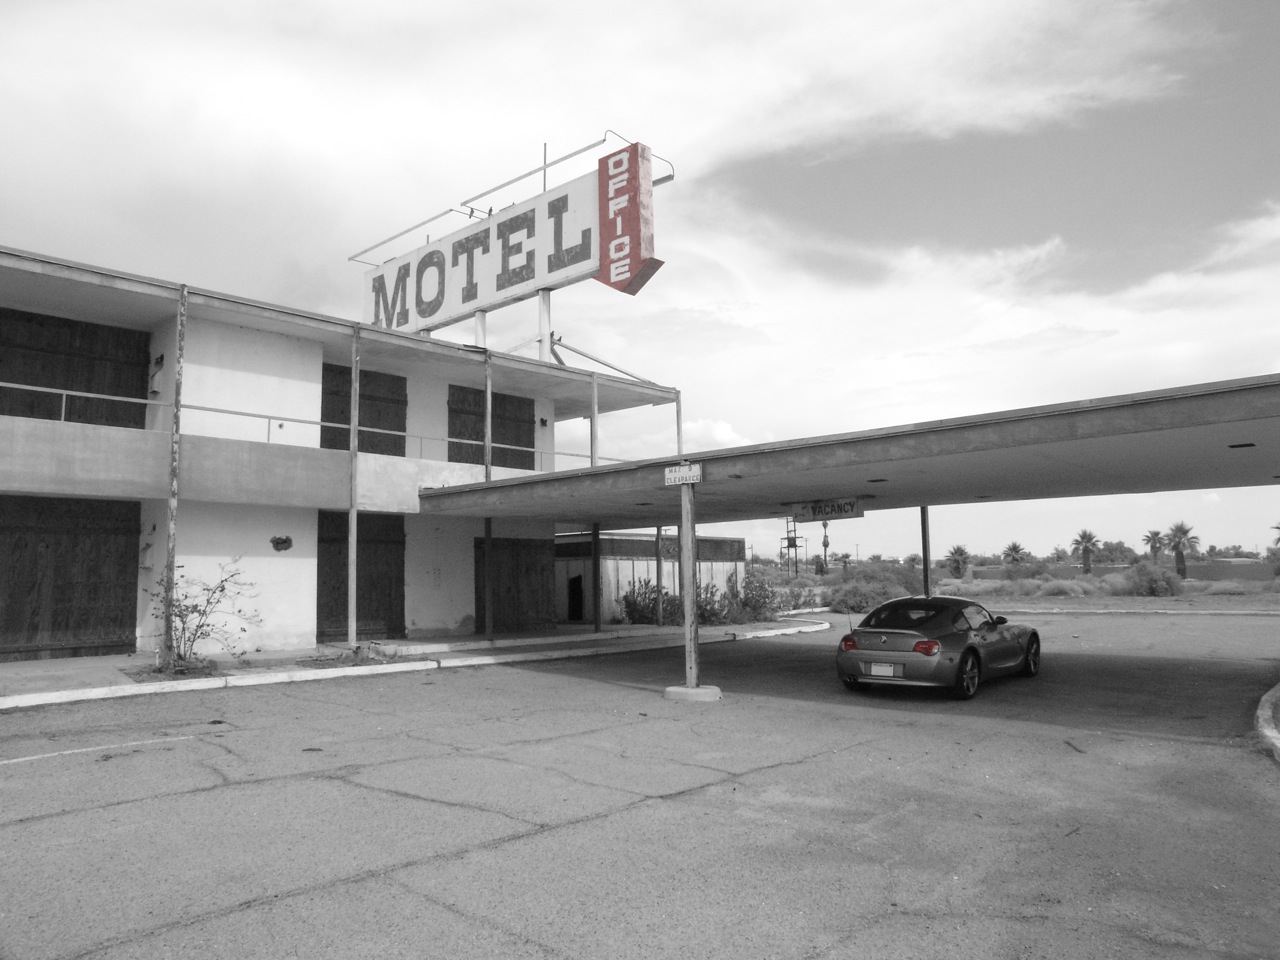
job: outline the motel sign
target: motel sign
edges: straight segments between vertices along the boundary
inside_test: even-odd
[[[635,295],[663,263],[654,257],[651,162],[649,148],[637,142],[600,159],[594,171],[386,263],[369,271],[365,318],[371,325],[427,332],[467,319],[479,311],[488,311],[534,296],[539,290],[554,289],[593,277],[622,292]]]

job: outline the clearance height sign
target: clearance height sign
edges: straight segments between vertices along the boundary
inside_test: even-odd
[[[481,310],[492,310],[532,296],[542,289],[553,289],[593,277],[620,291],[635,295],[663,263],[653,256],[652,180],[648,147],[633,144],[599,160],[597,170],[528,201],[513,206],[369,272],[365,319],[374,326],[430,331],[464,320]]]

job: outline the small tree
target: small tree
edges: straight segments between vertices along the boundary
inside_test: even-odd
[[[1013,541],[1008,544],[1002,552],[1001,557],[1004,562],[1008,564],[1015,565],[1020,564],[1027,560],[1030,556],[1029,552],[1017,541]]]
[[[1158,562],[1160,552],[1165,545],[1165,539],[1163,534],[1158,530],[1150,530],[1143,536],[1143,542],[1146,546],[1150,554],[1153,563]],[[1280,538],[1277,538],[1279,543]]]
[[[219,578],[211,583],[181,574],[176,576],[173,586],[172,625],[173,649],[162,665],[166,669],[173,669],[180,664],[190,664],[202,659],[194,651],[205,641],[212,640],[235,658],[244,654],[235,642],[236,636],[261,623],[258,611],[246,609],[241,603],[256,596],[253,592],[255,585],[244,579],[237,565],[240,557],[219,565]],[[161,609],[152,616],[163,623],[163,610],[167,584],[162,576],[160,585],[150,594]]]
[[[1185,552],[1195,550],[1199,544],[1199,537],[1191,533],[1192,528],[1180,520],[1171,526],[1169,530],[1164,536],[1166,546],[1174,552],[1175,569],[1179,578],[1186,579],[1186,565]]]
[[[1081,557],[1083,573],[1087,576],[1091,574],[1091,568],[1093,553],[1099,545],[1098,539],[1094,533],[1087,529],[1082,529],[1072,541],[1072,553]]]
[[[946,559],[947,568],[954,578],[958,579],[962,578],[970,562],[970,555],[964,545],[956,544],[950,550]]]

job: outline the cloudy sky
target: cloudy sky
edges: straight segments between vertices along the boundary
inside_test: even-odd
[[[348,255],[519,173],[613,132],[648,144],[677,174],[656,192],[657,253],[667,264],[636,299],[587,283],[556,293],[553,325],[566,342],[684,392],[686,451],[842,432],[1280,371],[1280,4],[1272,0],[928,0],[808,2],[655,0],[625,9],[588,1],[447,3],[430,0],[5,0],[0,6],[0,244],[345,317],[361,316],[363,270]],[[1102,539],[1139,544],[1143,532],[1184,519],[1207,545],[1266,547],[1280,518],[1280,494],[1260,489],[934,509],[933,552],[964,543],[973,552],[996,552],[1012,539],[1042,555],[1088,526]],[[894,511],[831,525],[832,550],[899,555],[919,550],[917,511]],[[602,426],[602,453],[620,458],[675,452],[671,411]],[[499,349],[531,337],[532,313],[517,306],[491,319],[491,344]],[[776,550],[781,523],[733,528],[763,554]]]

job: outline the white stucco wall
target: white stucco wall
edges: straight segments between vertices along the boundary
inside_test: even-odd
[[[316,602],[317,514],[316,510],[260,507],[183,501],[179,506],[177,548],[178,575],[214,583],[220,576],[219,565],[239,556],[238,568],[256,596],[242,598],[241,606],[258,612],[262,622],[241,635],[238,621],[225,621],[234,632],[237,648],[251,654],[256,651],[313,649],[316,641]],[[162,501],[143,503],[143,543],[153,521],[158,523],[153,551],[153,569],[140,575],[140,593],[144,594],[158,582],[164,567],[167,505]],[[152,605],[140,596],[138,650],[155,650],[160,640],[161,622],[150,615]],[[269,543],[272,536],[292,537],[293,547],[280,553]],[[197,647],[195,653],[223,653],[222,646],[212,641]]]
[[[422,515],[405,519],[405,618],[408,638],[415,639],[471,633],[474,628],[475,586],[474,543],[485,534],[483,520],[433,517]],[[493,537],[501,538],[553,540],[553,524],[529,521],[494,521]]]
[[[321,398],[322,346],[316,342],[206,321],[189,326],[184,347],[182,432],[223,438],[319,447]],[[310,421],[305,423],[206,412],[188,409],[192,405]]]
[[[653,559],[604,557],[601,561],[602,623],[621,622],[623,614],[622,596],[635,584],[648,580],[657,585],[657,561]],[[568,582],[573,576],[582,576],[584,585],[584,622],[595,619],[591,586],[592,566],[590,558],[564,558],[556,561],[556,614],[560,621],[568,621]],[[722,594],[727,592],[729,579],[736,574],[739,586],[745,574],[745,563],[729,561],[698,561],[698,585],[714,584]],[[672,596],[681,596],[678,562],[663,560],[663,591]]]

